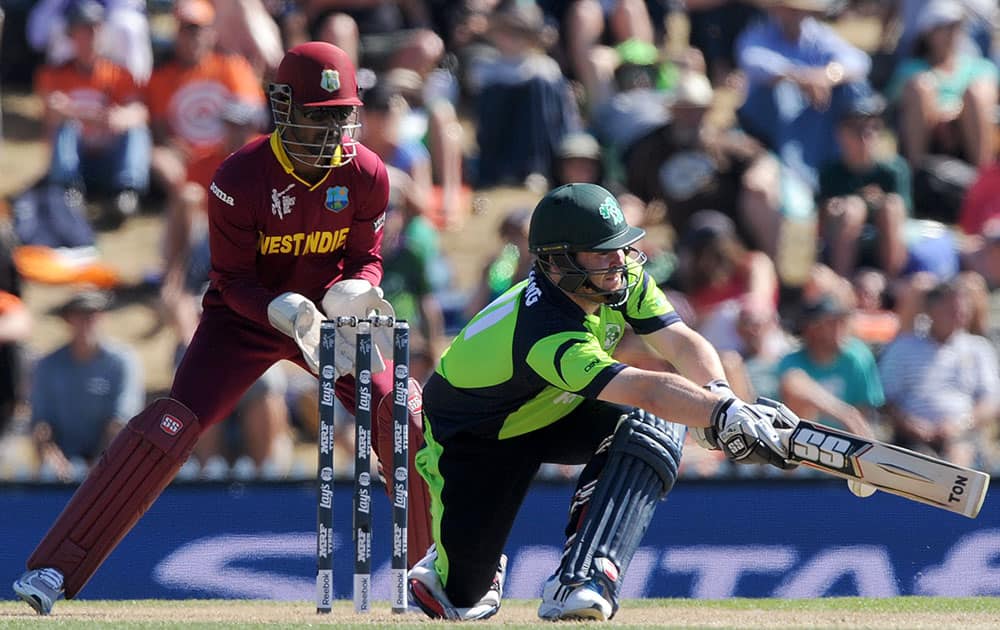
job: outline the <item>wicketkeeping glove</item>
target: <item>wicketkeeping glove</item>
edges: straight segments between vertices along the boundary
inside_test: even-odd
[[[269,303],[267,312],[270,323],[277,329],[292,338],[299,347],[308,366],[313,373],[318,374],[319,361],[318,356],[320,332],[320,324],[322,320],[322,315],[314,303],[304,296],[291,292],[287,292],[280,295]]]
[[[384,299],[381,288],[372,286],[367,280],[359,279],[340,280],[329,288],[322,301],[323,310],[328,317],[351,316],[362,318],[375,314],[383,316],[395,317],[393,308],[389,302]],[[349,373],[354,369],[356,346],[356,329],[352,327],[337,327],[335,367],[339,376]],[[384,326],[378,326],[371,329],[374,350],[372,356],[372,373],[379,373],[385,369],[384,357],[392,357],[392,328]]]
[[[787,461],[789,438],[799,419],[787,407],[769,399],[761,398],[754,404],[744,403],[734,396],[720,401],[713,410],[711,423],[716,435],[717,445],[732,462],[741,463],[769,464],[781,469],[794,468],[795,464]]]

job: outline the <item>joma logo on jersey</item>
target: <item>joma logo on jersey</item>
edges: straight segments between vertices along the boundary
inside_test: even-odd
[[[622,327],[616,323],[608,323],[605,328],[603,347],[606,351],[614,347],[622,337]]]
[[[263,255],[274,254],[291,254],[295,255],[320,254],[328,253],[344,246],[350,227],[345,227],[333,232],[325,231],[315,231],[308,233],[301,232],[281,235],[266,235],[262,233],[259,235],[258,246],[259,253]]]
[[[325,207],[334,212],[338,212],[345,208],[349,202],[348,188],[344,186],[337,186],[326,189]]]
[[[230,206],[234,206],[234,201],[233,197],[226,193],[218,187],[214,180],[210,185],[210,191],[219,199],[225,203]]]
[[[610,221],[615,225],[623,222],[624,220],[623,213],[618,203],[611,197],[606,197],[606,198],[599,207],[599,212],[602,218]]]
[[[294,187],[294,184],[290,184],[280,192],[275,189],[271,189],[271,208],[272,214],[277,215],[279,219],[283,219],[284,216],[290,213],[296,202],[296,198],[290,195],[286,195],[290,189]]]

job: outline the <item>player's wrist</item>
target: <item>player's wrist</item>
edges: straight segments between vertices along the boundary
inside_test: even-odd
[[[702,387],[713,393],[719,394],[728,397],[736,397],[731,387],[725,379],[714,379]]]

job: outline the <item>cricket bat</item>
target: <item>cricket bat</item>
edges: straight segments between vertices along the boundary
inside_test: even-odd
[[[806,421],[800,421],[789,439],[789,461],[802,464],[849,481],[858,481],[883,491],[972,518],[977,516],[983,504],[990,481],[988,474],[876,440]]]

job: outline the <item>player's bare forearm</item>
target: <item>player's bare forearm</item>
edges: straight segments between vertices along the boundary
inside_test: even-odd
[[[694,427],[709,427],[712,412],[720,397],[679,374],[645,370],[633,367],[626,367],[611,379],[598,396],[600,400],[643,409],[665,419]]]
[[[644,337],[661,356],[675,366],[681,375],[699,385],[704,385],[714,380],[725,378],[725,372],[718,354],[712,345],[703,337],[685,324],[678,322]]]

